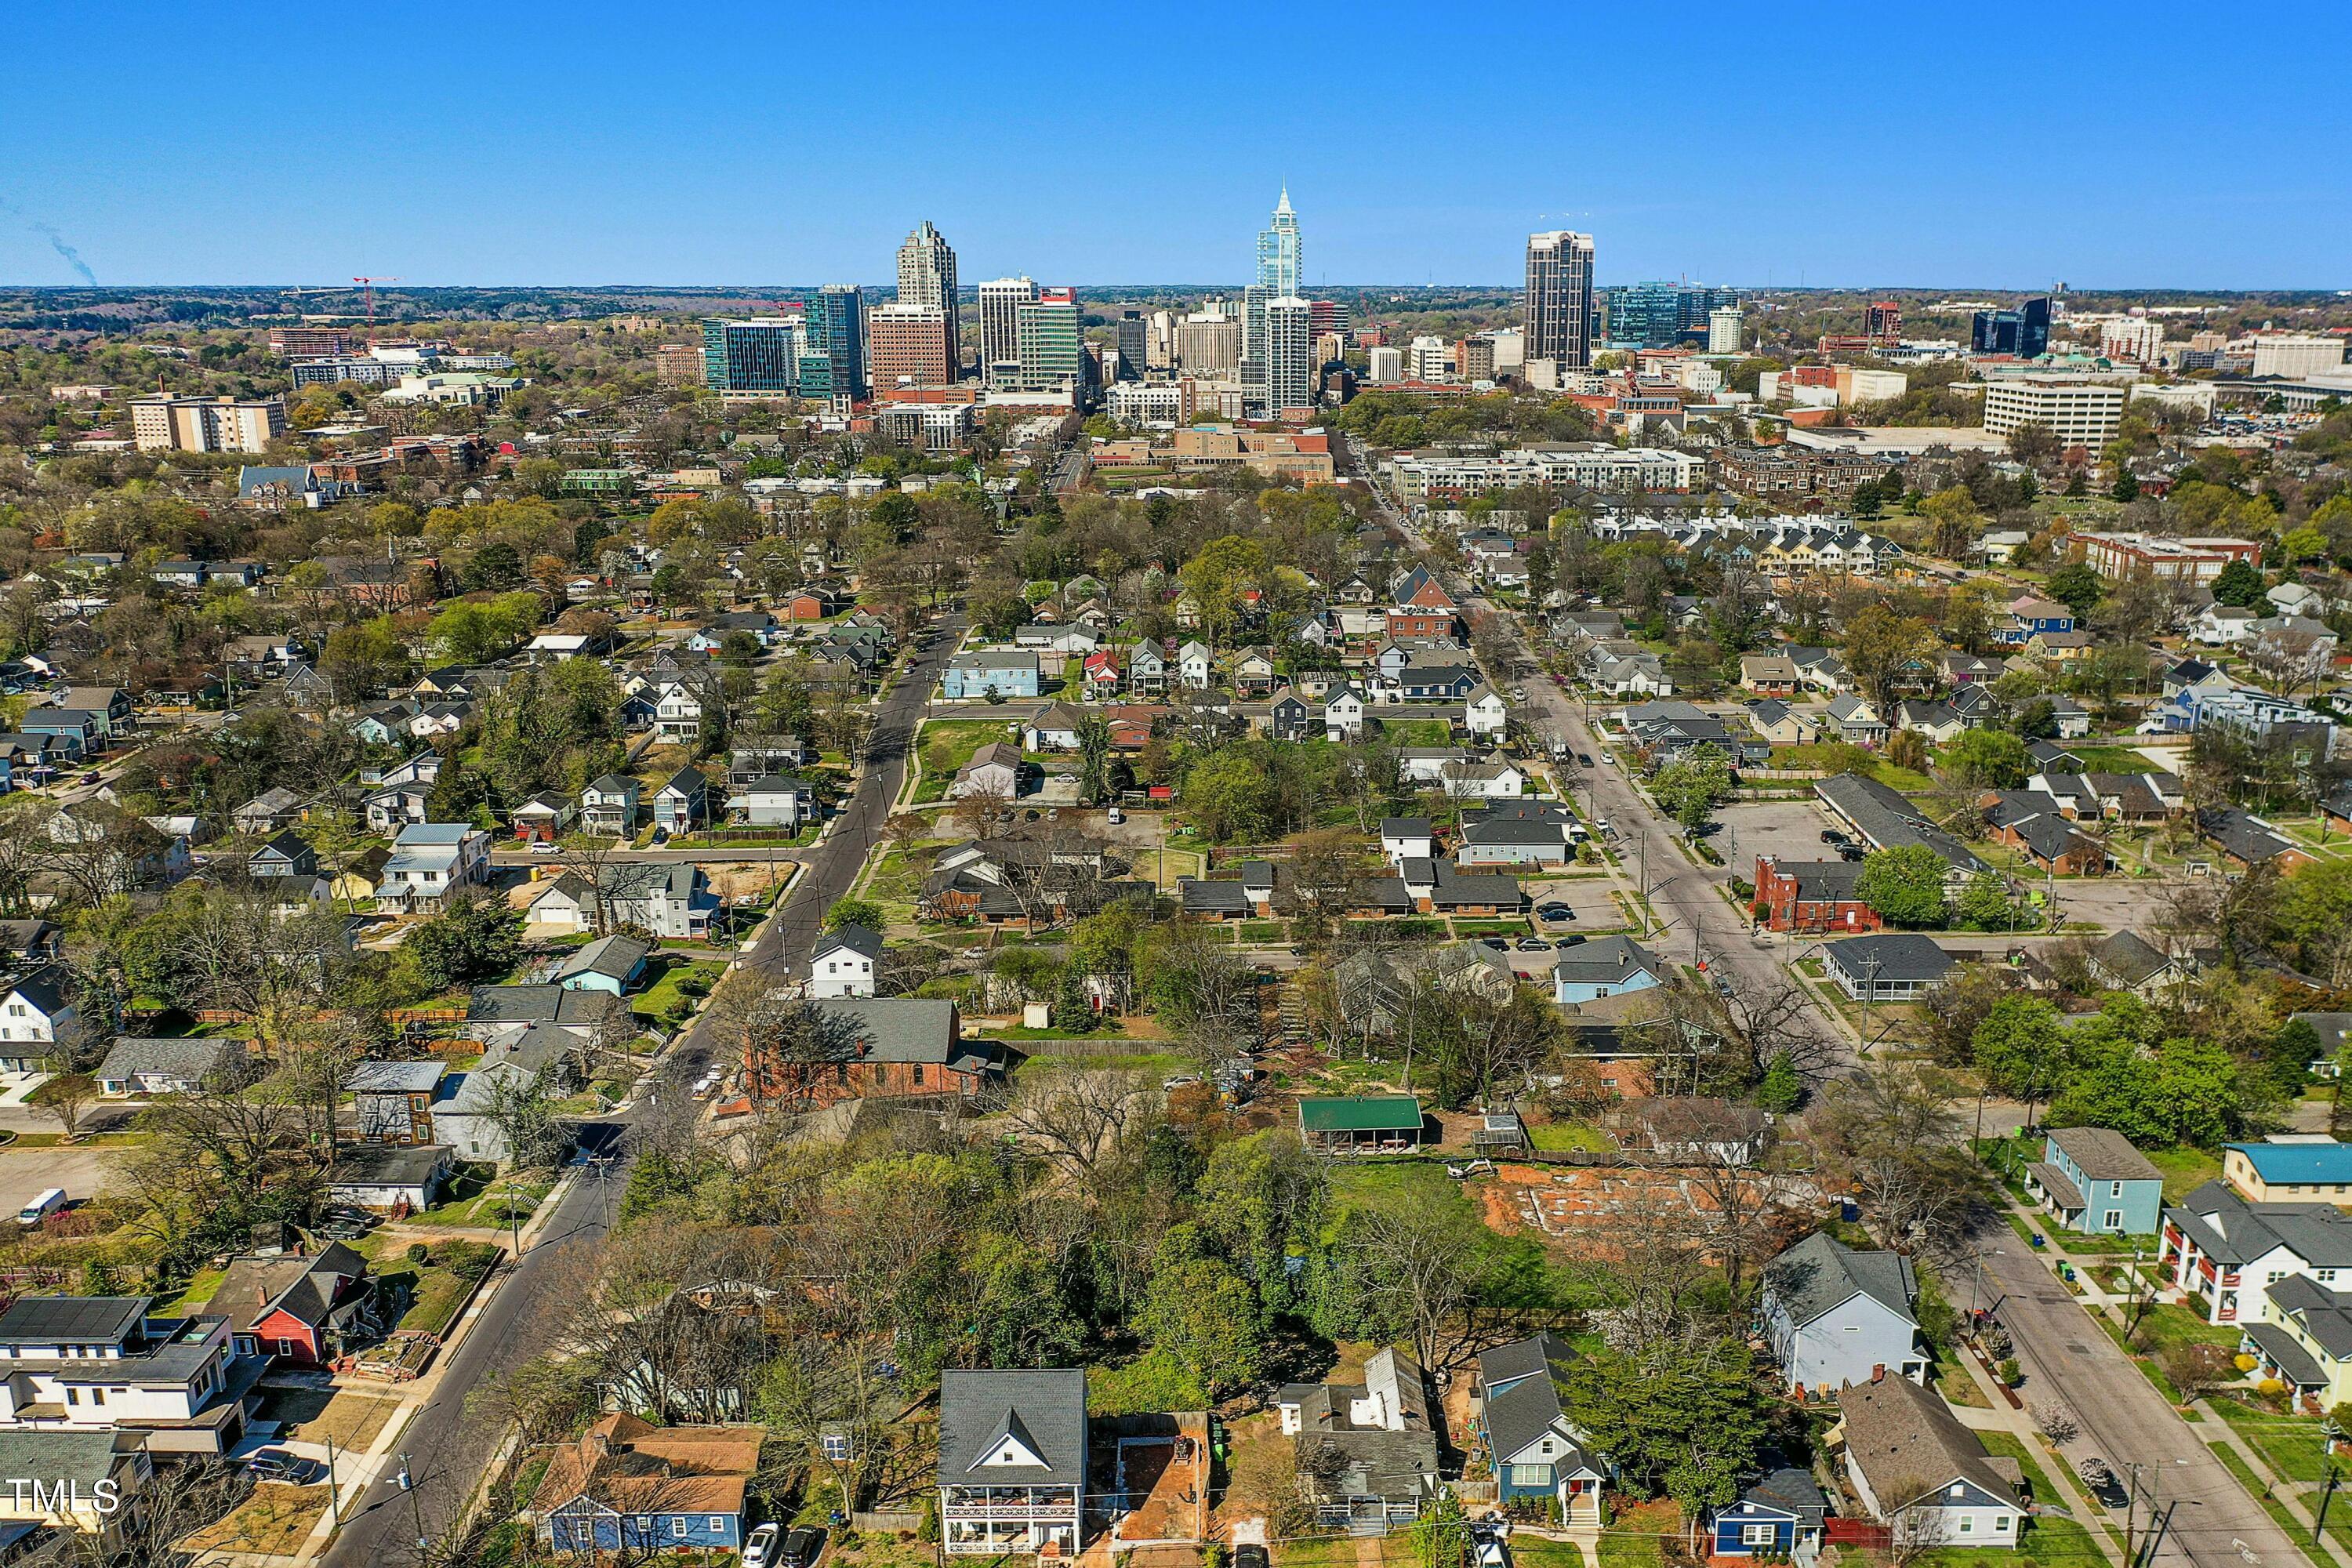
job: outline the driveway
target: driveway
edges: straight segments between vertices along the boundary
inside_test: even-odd
[[[1612,882],[1605,877],[1530,879],[1524,882],[1532,904],[1539,906],[1554,902],[1566,903],[1574,912],[1574,921],[1568,922],[1535,921],[1544,935],[1591,934],[1625,929],[1629,923],[1624,911],[1611,896]]]
[[[2083,1435],[2068,1447],[2070,1459],[2095,1454],[2116,1465],[2140,1463],[2142,1485],[2151,1489],[2159,1505],[2179,1500],[2157,1564],[2196,1564],[2196,1568],[2287,1568],[2304,1562],[2296,1547],[2207,1447],[2204,1436],[2186,1423],[2006,1224],[1990,1226],[1979,1241],[1984,1300],[1996,1307],[2027,1376],[2021,1391],[2031,1407],[2063,1399],[2078,1415]],[[1975,1282],[1953,1282],[1953,1305],[1962,1307]],[[2148,1517],[2144,1495],[2140,1517]]]

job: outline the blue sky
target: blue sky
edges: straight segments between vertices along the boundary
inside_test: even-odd
[[[69,245],[102,283],[334,282],[367,271],[419,284],[791,283],[892,279],[895,244],[926,216],[957,247],[965,282],[1015,272],[1075,283],[1241,280],[1278,186],[1287,179],[1305,235],[1314,283],[1511,283],[1529,229],[1572,226],[1596,234],[1601,278],[1929,287],[2352,287],[2352,103],[2330,66],[2352,42],[2352,6],[1969,4],[1388,5],[169,5],[129,0],[107,8],[19,4],[0,57],[0,283],[74,284]]]

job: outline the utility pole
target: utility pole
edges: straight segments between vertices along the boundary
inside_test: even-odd
[[[2137,1515],[2137,1497],[2139,1472],[2144,1468],[2141,1462],[2128,1462],[2126,1467],[2127,1477],[2127,1503],[2125,1531],[2126,1538],[2126,1559],[2127,1564],[2132,1561]]]
[[[2333,1459],[2332,1451],[2335,1434],[2331,1429],[2322,1434],[2330,1454],[2327,1463],[2327,1471],[2322,1494],[2316,1508],[2315,1523],[2312,1534],[2312,1542],[2315,1548],[2319,1543],[2332,1497],[2340,1483],[2342,1472]]]
[[[421,1560],[429,1556],[429,1540],[422,1520],[420,1504],[410,1466],[410,1458],[404,1450],[398,1454],[400,1464],[395,1479],[398,1489],[409,1495],[417,1551]]]

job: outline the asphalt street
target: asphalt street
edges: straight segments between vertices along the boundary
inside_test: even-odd
[[[467,1397],[485,1380],[551,1349],[583,1269],[590,1267],[625,1187],[635,1153],[627,1134],[634,1110],[583,1126],[583,1153],[590,1162],[561,1199],[542,1236],[508,1272],[437,1375],[436,1389],[411,1421],[400,1445],[415,1484],[413,1500],[398,1488],[396,1463],[369,1485],[321,1562],[329,1568],[349,1568],[415,1559],[418,1536],[439,1542],[495,1458],[505,1435],[497,1423],[467,1415]],[[962,633],[963,619],[959,616],[939,622],[929,642],[882,701],[856,788],[820,844],[798,854],[809,868],[758,933],[725,984],[782,979],[808,961],[824,910],[846,892],[899,792],[925,700]],[[673,1079],[691,1076],[723,1053],[708,1007],[664,1055]]]
[[[1969,1283],[2007,1328],[2026,1376],[2020,1393],[2032,1409],[2062,1399],[2075,1411],[2083,1432],[2065,1450],[2076,1463],[2092,1455],[2104,1458],[2122,1476],[2127,1465],[2139,1464],[2140,1520],[2145,1524],[2154,1505],[2179,1500],[2156,1562],[2207,1568],[2245,1568],[2301,1563],[2298,1549],[2172,1408],[2010,1226],[1990,1226],[1980,1242],[1981,1280]]]

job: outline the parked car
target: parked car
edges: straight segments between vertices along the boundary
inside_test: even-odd
[[[1121,807],[1115,805],[1108,807],[1107,814],[1107,822],[1111,826],[1122,825],[1126,820],[1125,813]]]
[[[740,1560],[741,1568],[777,1568],[776,1554],[779,1541],[782,1532],[781,1525],[772,1522],[760,1525],[747,1538]]]
[[[1536,911],[1539,920],[1555,922],[1573,921],[1574,916],[1572,909],[1562,903],[1552,903],[1539,907]]]
[[[2080,1462],[2079,1470],[2086,1489],[2102,1506],[2111,1509],[2124,1509],[2130,1505],[2130,1494],[2119,1481],[2110,1466],[2101,1458],[2092,1455]]]
[[[1506,939],[1498,936],[1492,936],[1481,939],[1481,944],[1494,951],[1506,952],[1509,951],[1509,945]]]
[[[63,1188],[52,1187],[37,1194],[24,1207],[17,1217],[19,1225],[29,1229],[41,1225],[49,1215],[65,1208],[68,1198]]]
[[[1824,845],[1836,846],[1843,846],[1852,842],[1846,835],[1837,829],[1823,829],[1821,834],[1821,840]]]
[[[1578,762],[1580,766],[1590,768],[1595,765],[1593,757],[1590,754],[1580,752],[1577,757]]]
[[[260,1448],[247,1456],[244,1468],[254,1479],[305,1485],[323,1475],[325,1467],[318,1461],[278,1448]]]
[[[1540,938],[1531,936],[1518,939],[1515,945],[1517,951],[1526,952],[1539,952],[1552,951],[1551,943]]]
[[[787,1535],[779,1560],[780,1568],[812,1568],[823,1552],[826,1538],[826,1530],[821,1526],[803,1526],[793,1529]]]
[[[1867,858],[1867,852],[1861,847],[1850,844],[1840,847],[1838,852],[1842,859],[1850,862],[1860,862]]]
[[[529,853],[537,856],[554,856],[562,854],[562,846],[552,840],[536,839],[530,843]]]

